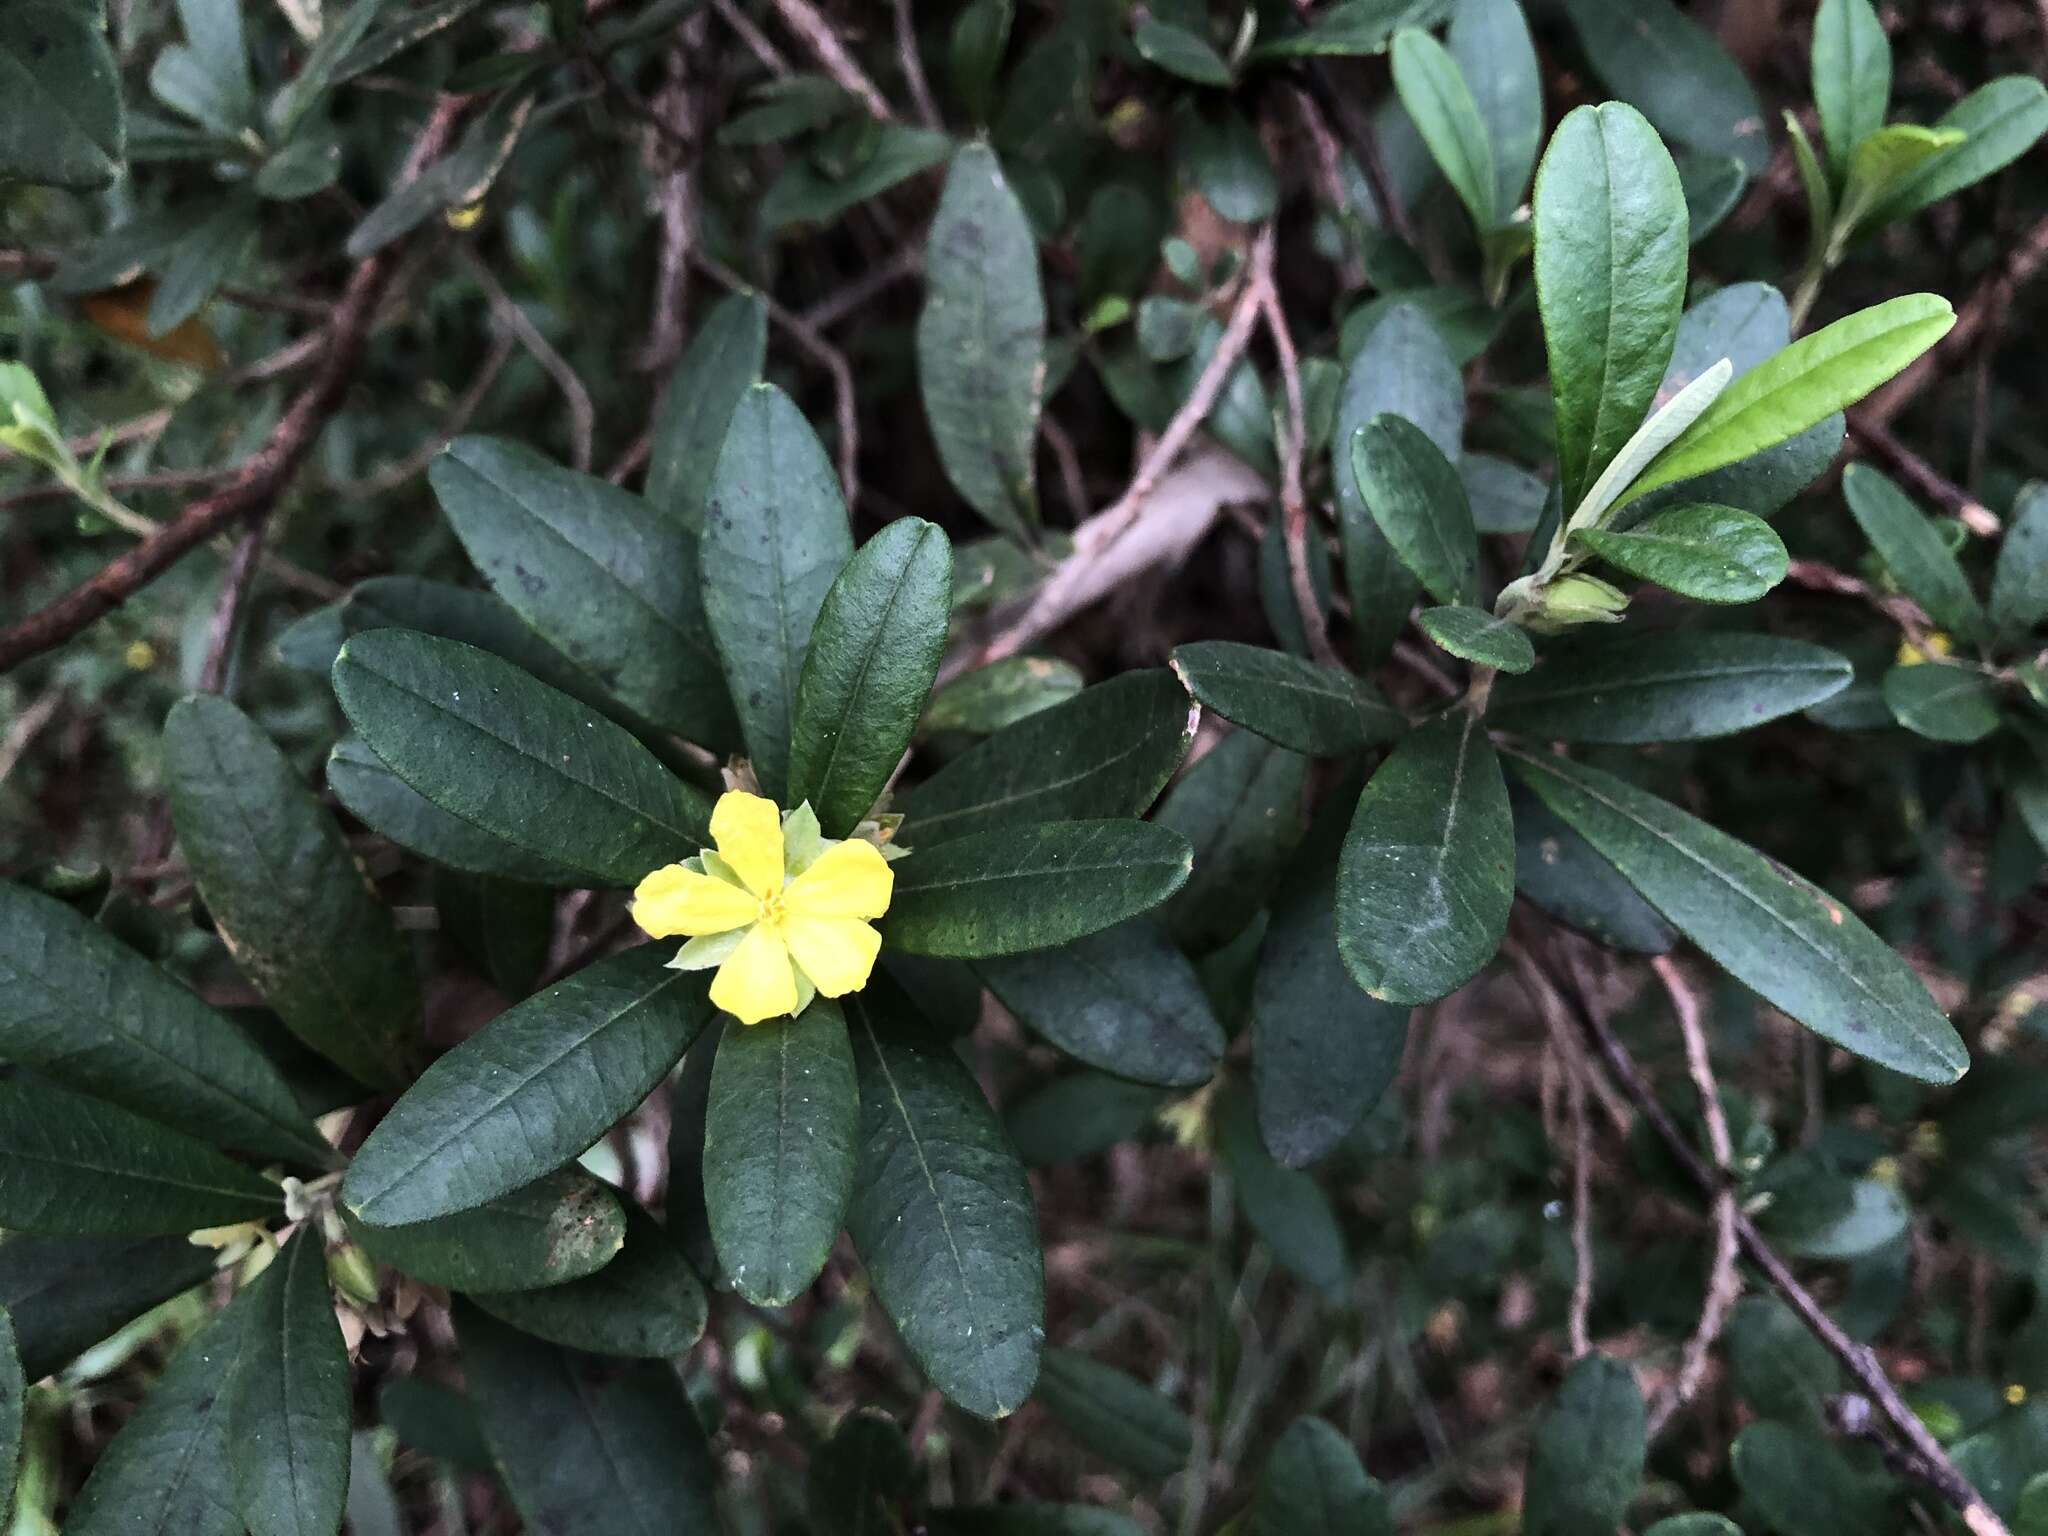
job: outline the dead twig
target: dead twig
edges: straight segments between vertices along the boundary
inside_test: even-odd
[[[259,562],[268,516],[268,508],[252,513],[229,558],[216,605],[209,623],[207,646],[197,680],[198,691],[216,693],[223,691],[235,640]]]
[[[807,0],[771,0],[774,9],[791,31],[796,34],[826,73],[878,121],[891,122],[896,116],[885,98],[861,69],[824,16]]]
[[[924,257],[923,247],[913,242],[905,245],[889,260],[870,268],[859,277],[804,311],[801,318],[807,325],[821,332],[861,309],[880,293],[898,282],[915,275],[922,269]]]
[[[1275,286],[1269,282],[1262,289],[1262,308],[1276,351],[1288,413],[1281,443],[1281,501],[1282,527],[1293,594],[1311,656],[1321,664],[1338,668],[1342,665],[1329,640],[1326,617],[1315,590],[1309,558],[1310,515],[1305,496],[1303,469],[1306,435],[1305,406],[1297,352]]]
[[[498,337],[471,385],[456,402],[435,432],[402,458],[358,480],[335,486],[335,494],[343,500],[363,500],[387,493],[422,473],[439,453],[465,430],[519,345],[511,336]]]
[[[1903,444],[1874,413],[1850,411],[1846,418],[1849,435],[1874,457],[1882,460],[1912,487],[1952,513],[1969,533],[1993,538],[2001,531],[2001,520],[1973,496],[1934,469],[1927,461]]]
[[[712,9],[720,18],[742,41],[770,74],[782,78],[793,74],[792,67],[773,42],[732,0],[712,0]]]
[[[570,413],[572,467],[587,473],[591,463],[595,423],[594,408],[588,390],[575,370],[538,329],[473,248],[461,242],[456,247],[459,258],[482,289],[495,317],[552,379],[563,396]]]
[[[900,65],[920,120],[929,128],[937,129],[942,126],[942,120],[928,83],[918,51],[911,0],[893,0],[895,32]]]

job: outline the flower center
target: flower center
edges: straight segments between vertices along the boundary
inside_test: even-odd
[[[782,893],[778,891],[761,900],[759,921],[773,927],[780,927],[785,917],[785,907]]]

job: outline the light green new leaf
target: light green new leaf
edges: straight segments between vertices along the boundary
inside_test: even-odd
[[[1824,272],[1839,253],[1836,237],[1836,200],[1833,186],[1798,116],[1787,108],[1782,116],[1807,211],[1808,233],[1806,258],[1809,272]]]
[[[1168,1398],[1119,1369],[1065,1348],[1046,1349],[1034,1398],[1080,1447],[1140,1477],[1161,1481],[1185,1469],[1193,1450],[1193,1427],[1186,1413]]]
[[[1205,38],[1169,22],[1146,16],[1133,30],[1132,41],[1140,55],[1158,68],[1195,84],[1227,87],[1233,82],[1229,66]]]
[[[1044,1320],[1043,1270],[1031,1193],[1025,1174],[976,1082],[946,1037],[917,1016],[908,998],[884,979],[844,1000],[860,1081],[859,1156],[847,1227],[881,1304],[933,1385],[964,1410],[985,1418],[1004,1418],[1027,1399],[1037,1378]]]
[[[1711,406],[1730,382],[1734,366],[1731,359],[1723,357],[1678,389],[1676,393],[1644,421],[1604,469],[1566,521],[1567,534],[1600,527],[1610,509],[1622,499],[1641,472]]]
[[[1642,1396],[1629,1365],[1603,1355],[1590,1353],[1577,1359],[1531,1438],[1525,1488],[1522,1530],[1529,1536],[1586,1536],[1590,1532],[1611,1530],[1622,1521],[1641,1481],[1646,1445],[1646,1417]]]
[[[1823,0],[1814,21],[1811,57],[1811,84],[1830,165],[1838,180],[1846,174],[1853,151],[1882,126],[1889,108],[1892,77],[1892,52],[1871,0]]]
[[[1484,728],[1475,716],[1459,711],[1440,718],[1406,738],[1377,770],[1361,796],[1343,847],[1337,886],[1337,942],[1346,967],[1360,987],[1383,1002],[1413,1004],[1437,1000],[1463,984],[1492,958],[1505,931],[1514,878],[1514,835],[1504,779]]]
[[[951,609],[952,556],[946,535],[931,523],[905,516],[879,531],[842,569],[821,606],[799,680],[792,725],[788,803],[810,802],[826,838],[846,837],[875,804],[911,740],[937,674]]]
[[[434,460],[428,478],[449,523],[492,588],[524,620],[637,716],[717,752],[738,746],[738,728],[698,591],[698,540],[645,501],[597,477],[558,466],[522,444],[498,438],[465,435]]]
[[[1940,626],[1973,646],[1989,643],[1991,624],[1957,559],[1933,522],[1882,472],[1860,462],[1849,466],[1842,477],[1843,494],[1851,512],[1896,584]]]
[[[1959,130],[1930,128],[1904,123],[1883,126],[1861,142],[1851,156],[1837,215],[1836,240],[1843,240],[1862,225],[1871,209],[1879,204],[1892,188],[1908,180],[1918,168],[1963,142],[1964,136]]]
[[[899,798],[896,806],[907,816],[900,842],[921,851],[962,836],[1045,821],[1140,814],[1151,805],[1181,762],[1199,719],[1180,683],[1166,669],[1145,669],[1120,675],[1002,729],[948,763],[943,769]]]
[[[1795,436],[1855,402],[1900,371],[1949,331],[1956,317],[1947,300],[1931,294],[1911,294],[1865,309],[1801,338],[1739,376],[1690,427],[1659,456],[1631,490],[1629,499],[1746,459]]]
[[[845,1018],[838,1003],[819,997],[801,1015],[744,1025],[728,1020],[717,1047],[707,1103],[703,1183],[709,1220],[720,1263],[740,1294],[758,1305],[781,1307],[793,1300],[821,1273],[842,1224],[853,1186],[860,1096]]]
[[[1960,1078],[1969,1061],[1962,1042],[1910,967],[1838,900],[1711,826],[1620,779],[1567,759],[1515,752],[1516,771],[1554,812],[1614,864],[1661,913],[1711,958],[1770,1003],[1843,1049],[1922,1081],[1945,1084]]]
[[[348,1357],[329,1292],[325,1249],[317,1226],[308,1224],[288,1241],[267,1269],[238,1296],[243,1332],[239,1359],[230,1382],[228,1453],[235,1503],[253,1536],[332,1536],[342,1521],[349,1483],[350,1390]]]
[[[1629,0],[1624,22],[1609,0],[1565,0],[1565,8],[1596,73],[1615,94],[1637,105],[1663,136],[1702,152],[1736,157],[1752,177],[1764,170],[1770,151],[1762,108],[1743,70],[1707,29],[1668,0]]]
[[[464,1291],[534,1290],[579,1280],[604,1268],[621,1251],[625,1238],[625,1217],[615,1192],[578,1169],[564,1169],[478,1207],[406,1226],[374,1227],[343,1211],[349,1232],[373,1261],[393,1267],[423,1283]]]
[[[200,896],[237,965],[299,1039],[364,1083],[395,1091],[410,1081],[422,1053],[420,993],[413,959],[389,912],[376,898],[336,824],[262,730],[230,702],[216,695],[195,694],[179,702],[166,719],[163,741],[165,786],[178,836]]]
[[[18,1074],[0,1081],[0,1230],[65,1236],[156,1236],[267,1218],[282,1209],[279,1186],[203,1143],[120,1108],[56,1088],[47,1082]]]
[[[693,532],[702,531],[705,504],[731,419],[741,397],[760,378],[766,355],[767,308],[761,295],[750,292],[725,296],[707,312],[669,380],[654,423],[644,494],[649,504]]]
[[[917,326],[918,377],[926,416],[947,475],[960,494],[993,526],[1022,537],[1038,523],[1035,448],[1045,362],[1046,319],[1035,240],[1025,213],[986,143],[964,146],[954,158],[930,230],[925,261],[926,301]]]
[[[1355,674],[1271,649],[1227,641],[1197,641],[1175,648],[1172,669],[1195,699],[1224,718],[1284,747],[1311,755],[1338,755],[1397,738],[1406,728],[1405,718]]]
[[[105,20],[98,8],[62,0],[25,0],[0,12],[0,163],[0,176],[85,191],[107,187],[119,173],[125,148],[125,128],[118,68],[105,34]]]
[[[1986,738],[2000,727],[1999,690],[1992,678],[1976,667],[1931,662],[1896,666],[1886,672],[1882,686],[1884,702],[1900,725],[1922,737],[1942,742],[1969,744]]]
[[[895,884],[890,909],[880,925],[885,946],[940,958],[988,958],[1050,948],[1107,928],[1158,906],[1185,884],[1193,855],[1180,834],[1152,823],[1115,819],[1054,822],[997,828],[917,851],[894,865]]]
[[[1422,610],[1417,616],[1417,624],[1431,640],[1446,652],[1470,663],[1513,674],[1527,672],[1535,663],[1535,652],[1526,630],[1476,607],[1446,606]]]
[[[1462,200],[1481,234],[1497,228],[1504,216],[1497,199],[1496,174],[1488,131],[1458,62],[1432,35],[1418,28],[1406,28],[1396,34],[1391,45],[1392,76],[1399,98],[1445,177]]]
[[[1685,291],[1688,215],[1676,168],[1658,135],[1635,109],[1620,102],[1577,108],[1559,125],[1538,169],[1534,194],[1534,269],[1553,386],[1560,482],[1566,507],[1574,507],[1648,414],[1669,360]]]
[[[704,977],[667,968],[668,946],[650,944],[598,961],[500,1015],[430,1067],[378,1124],[357,1154],[342,1187],[342,1200],[357,1217],[377,1228],[407,1226],[482,1206],[570,1162],[639,1104],[674,1065],[711,1016]]]
[[[579,871],[590,884],[631,887],[653,868],[693,856],[707,842],[710,805],[705,795],[673,776],[627,731],[505,661],[471,646],[406,631],[378,630],[352,637],[336,658],[332,677],[340,705],[370,751],[425,800],[498,839],[552,864]]]
[[[1497,223],[1505,221],[1524,200],[1536,160],[1544,125],[1541,78],[1530,29],[1518,0],[1461,0],[1451,21],[1446,41],[1485,129],[1495,181],[1492,201]]]
[[[1307,1417],[1294,1420],[1275,1443],[1262,1470],[1252,1508],[1254,1536],[1395,1536],[1395,1522],[1385,1490],[1365,1472],[1352,1445],[1336,1427],[1321,1418]]]
[[[2048,486],[2034,481],[2023,487],[2015,501],[2001,540],[1990,593],[1989,616],[2000,640],[2015,643],[2048,619]]]
[[[707,1300],[703,1285],[674,1238],[656,1219],[630,1204],[625,1208],[625,1238],[619,1253],[595,1273],[557,1285],[521,1291],[469,1291],[467,1296],[480,1308],[524,1333],[570,1349],[631,1358],[667,1359],[688,1351],[702,1334],[707,1318]]]
[[[218,1146],[301,1164],[330,1165],[334,1154],[300,1110],[287,1082],[250,1038],[167,974],[62,902],[14,884],[0,882],[0,1058]]]
[[[1768,523],[1748,512],[1709,504],[1687,504],[1661,510],[1624,531],[1587,530],[1574,535],[1574,540],[1622,571],[1701,602],[1740,603],[1758,599],[1784,579],[1790,561],[1782,541]]]
[[[672,1363],[650,1360],[627,1362],[584,1355],[531,1338],[470,1306],[458,1305],[454,1315],[458,1345],[483,1433],[504,1484],[526,1528],[553,1536],[708,1536],[719,1529],[716,1501],[717,1476],[704,1428]]]
[[[1440,604],[1478,604],[1478,544],[1468,501],[1457,468],[1418,426],[1400,415],[1382,414],[1367,422],[1351,440],[1351,468],[1368,512],[1409,571]]]
[[[1906,218],[1982,180],[2016,160],[2048,130],[2048,86],[2028,75],[2009,75],[1987,82],[1951,107],[1931,126],[1963,134],[1964,139],[1931,158],[1894,185],[1865,221],[1872,227]]]
[[[762,793],[779,802],[784,797],[796,696],[813,625],[828,590],[854,549],[839,485],[816,437],[794,402],[771,384],[752,385],[735,408],[708,497],[700,556],[705,609]]]

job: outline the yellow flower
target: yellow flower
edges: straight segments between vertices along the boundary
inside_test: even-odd
[[[648,874],[634,891],[633,920],[653,938],[688,937],[670,966],[686,970],[718,968],[709,993],[713,1004],[746,1024],[800,1013],[817,993],[836,998],[866,986],[881,942],[872,922],[888,909],[894,876],[878,847],[864,840],[826,841],[807,802],[784,816],[769,799],[733,790],[720,797],[709,823],[715,849]]]

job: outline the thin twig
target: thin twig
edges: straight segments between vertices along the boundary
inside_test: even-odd
[[[425,470],[437,454],[465,430],[519,345],[510,335],[497,337],[481,369],[463,395],[457,400],[436,431],[405,456],[361,479],[336,485],[333,490],[340,499],[353,501],[372,498],[397,488]]]
[[[18,764],[35,738],[56,714],[67,696],[61,689],[51,688],[42,693],[10,722],[0,741],[0,784],[4,782]]]
[[[236,637],[258,565],[268,518],[267,507],[251,514],[227,564],[216,605],[209,623],[207,646],[197,680],[197,690],[214,694],[223,690]]]
[[[920,120],[929,128],[937,129],[942,126],[942,120],[928,83],[919,55],[911,0],[893,0],[895,31],[900,64]]]
[[[1939,473],[1926,460],[1903,444],[1874,413],[1850,411],[1846,418],[1849,434],[1876,458],[1882,459],[1916,490],[1945,507],[1970,533],[1987,537],[1996,536],[2002,527],[1998,517],[1966,491]]]
[[[1587,1108],[1584,1075],[1571,1053],[1563,1052],[1568,1104],[1573,1136],[1573,1181],[1571,1243],[1574,1256],[1574,1274],[1569,1307],[1567,1334],[1571,1354],[1575,1359],[1591,1351],[1590,1316],[1593,1298],[1595,1265],[1591,1233],[1591,1129]]]
[[[773,7],[784,22],[801,40],[826,73],[877,121],[892,122],[896,116],[885,98],[861,69],[824,16],[807,0],[771,0]]]
[[[327,323],[328,346],[317,372],[276,424],[265,444],[238,467],[225,487],[185,508],[179,516],[111,562],[78,587],[0,633],[0,673],[63,643],[122,603],[203,542],[238,519],[269,507],[289,484],[324,427],[339,408],[362,355],[378,303],[396,268],[399,247],[393,246],[368,258],[355,268]],[[444,96],[436,104],[399,173],[399,185],[409,183],[443,149],[463,110],[464,99]]]
[[[1063,493],[1077,522],[1088,515],[1088,502],[1085,480],[1075,445],[1071,437],[1055,418],[1048,413],[1041,418],[1040,429],[1059,472]]]
[[[571,461],[574,468],[587,472],[591,462],[595,423],[594,407],[588,390],[576,372],[532,322],[475,250],[464,242],[456,245],[458,257],[484,292],[495,317],[548,374],[564,397],[571,417]]]
[[[1262,305],[1268,333],[1274,342],[1288,413],[1281,443],[1281,511],[1291,587],[1311,656],[1322,665],[1337,667],[1342,665],[1330,642],[1322,604],[1316,593],[1309,559],[1310,517],[1305,495],[1303,470],[1306,436],[1305,404],[1297,353],[1276,287],[1269,282],[1262,289]]]
[[[779,78],[786,78],[793,73],[792,67],[773,42],[732,0],[712,0],[712,9],[742,41],[768,71]]]
[[[863,308],[876,296],[898,282],[915,275],[923,268],[924,249],[914,242],[904,246],[889,260],[866,270],[857,278],[804,311],[801,317],[806,324],[821,332]]]

